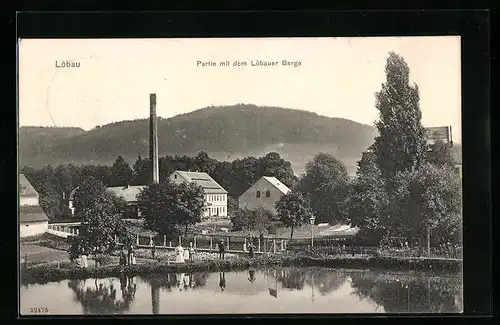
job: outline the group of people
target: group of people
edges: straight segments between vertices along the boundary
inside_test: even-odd
[[[189,248],[185,249],[184,249],[181,244],[178,245],[175,250],[176,259],[175,260],[176,263],[183,263],[186,261],[194,261],[195,250],[192,242],[190,242]]]
[[[133,245],[130,245],[128,248],[128,252],[125,251],[125,247],[122,247],[122,249],[120,253],[120,258],[119,262],[120,266],[135,265],[136,263],[136,259]]]

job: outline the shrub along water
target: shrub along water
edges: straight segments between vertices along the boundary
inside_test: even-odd
[[[402,260],[397,258],[379,257],[356,257],[348,256],[327,257],[322,254],[311,254],[311,252],[303,252],[269,256],[262,256],[251,259],[244,257],[234,257],[224,260],[215,259],[190,262],[183,264],[169,264],[156,261],[124,267],[117,265],[105,265],[97,267],[80,268],[74,265],[59,265],[45,264],[21,270],[21,283],[25,284],[32,283],[44,283],[52,281],[59,281],[65,279],[77,279],[111,277],[115,277],[125,274],[130,276],[139,275],[198,272],[207,271],[227,271],[242,270],[252,267],[267,267],[280,266],[285,267],[292,266],[309,267],[374,268],[389,269],[401,271],[424,271],[428,270],[437,271],[459,272],[462,267],[461,261],[448,260],[436,260],[422,259]]]

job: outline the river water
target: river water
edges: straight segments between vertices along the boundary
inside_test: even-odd
[[[267,270],[253,269],[246,271],[163,275],[79,280],[66,280],[41,284],[22,285],[20,289],[21,315],[49,314],[54,315],[163,314],[251,314],[294,313],[457,313],[462,311],[462,281],[458,275],[411,273],[398,273],[386,271],[346,270],[319,268],[280,268]]]

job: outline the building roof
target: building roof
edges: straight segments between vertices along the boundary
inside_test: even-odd
[[[77,187],[73,189],[70,193],[68,200],[74,200],[74,197],[75,193],[79,188],[79,186],[77,186]]]
[[[118,197],[121,197],[128,203],[137,201],[137,197],[140,193],[143,188],[147,187],[143,185],[139,186],[128,186],[108,187],[107,189]]]
[[[19,210],[20,222],[34,222],[47,221],[49,220],[47,216],[43,210],[40,206],[20,206]]]
[[[227,194],[228,192],[211,177],[211,176],[204,172],[200,172],[180,171],[175,171],[188,182],[193,182],[202,187],[205,193],[210,194],[214,193],[219,194]]]
[[[286,194],[291,191],[287,186],[274,177],[263,176],[262,178],[263,178],[270,183],[280,191],[284,194]]]
[[[19,193],[21,198],[22,197],[37,197],[38,193],[32,185],[25,176],[24,174],[20,174]]]

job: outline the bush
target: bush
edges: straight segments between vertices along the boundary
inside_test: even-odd
[[[113,261],[112,257],[110,255],[106,254],[98,254],[94,259],[98,264],[100,266],[104,266],[111,265]]]
[[[77,236],[72,236],[67,238],[67,241],[69,246],[68,250],[69,256],[70,261],[73,261],[79,257],[82,250],[81,239]]]

